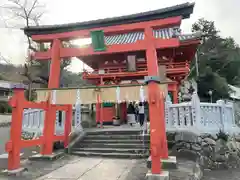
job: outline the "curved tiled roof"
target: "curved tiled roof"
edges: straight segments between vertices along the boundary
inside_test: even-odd
[[[192,40],[196,39],[196,40],[201,38],[201,34],[200,33],[188,34],[181,34],[179,28],[173,27],[175,28],[167,28],[155,30],[153,31],[155,39],[156,38],[169,39],[175,37],[173,36],[177,36],[181,42],[182,41]],[[105,36],[105,41],[106,45],[121,44],[125,44],[134,43],[139,40],[143,40],[144,38],[144,32],[130,32],[132,33],[128,33],[110,36]]]
[[[60,25],[52,25],[38,26],[26,27],[23,29],[25,33],[26,34],[30,36],[31,35],[44,34],[50,34],[64,32],[68,32],[78,30],[88,29],[95,28],[111,26],[124,24],[128,24],[153,20],[162,19],[170,17],[182,16],[183,19],[188,18],[189,18],[193,11],[194,5],[194,3],[186,3],[182,4],[170,7],[159,9],[152,11],[145,12],[124,16],[116,17],[89,21],[77,23],[72,23]]]
[[[240,100],[240,88],[235,86],[229,85],[228,85],[233,92],[230,93],[230,96],[231,98]]]

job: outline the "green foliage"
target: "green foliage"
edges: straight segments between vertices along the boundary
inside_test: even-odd
[[[217,139],[220,139],[225,141],[228,141],[229,136],[224,132],[223,132],[221,129],[217,135],[216,133]]]
[[[5,80],[4,76],[2,75],[0,75],[0,80]]]
[[[198,94],[204,102],[209,101],[210,101],[211,98],[209,94],[209,91],[213,91],[212,95],[212,99],[214,102],[220,99],[224,99],[229,98],[229,96],[230,88],[229,88],[225,78],[222,77],[218,74],[212,71],[213,70],[209,67],[207,67],[204,72],[200,75],[197,81],[199,85],[198,88]],[[220,89],[216,89],[216,87],[218,88]]]
[[[69,72],[71,71],[64,70],[62,73],[61,84],[65,87],[77,87],[89,85],[89,83],[85,80],[82,78],[82,73],[77,74],[75,73]]]
[[[29,101],[33,101],[37,99],[37,95],[36,91],[32,90],[31,91],[31,97],[29,95],[29,89],[25,90],[25,98],[29,100]],[[28,98],[30,97],[30,99]]]
[[[11,113],[12,112],[12,108],[9,106],[8,102],[0,102],[0,112],[1,114],[6,113]]]
[[[228,84],[235,85],[239,85],[240,79],[240,51],[239,47],[236,43],[233,38],[229,37],[227,38],[223,38],[219,35],[219,31],[217,30],[213,21],[208,21],[204,19],[199,19],[198,22],[194,23],[192,27],[192,32],[200,32],[204,34],[203,40],[201,45],[199,46],[197,54],[198,54],[199,75],[200,76],[196,77],[196,69],[193,70],[189,78],[194,78],[198,83],[198,92],[201,100],[209,100],[209,90],[213,91],[212,97],[214,101],[223,98],[228,98],[230,91]],[[195,61],[193,61],[192,67],[192,69],[195,65]]]

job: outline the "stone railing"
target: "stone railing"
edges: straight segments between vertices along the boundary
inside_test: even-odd
[[[217,103],[201,103],[196,93],[192,97],[192,101],[188,102],[176,104],[172,104],[169,95],[166,99],[165,104],[165,118],[167,131],[190,130],[197,131],[200,133],[217,134],[220,130],[226,133],[231,134],[238,134],[240,131],[236,123],[234,113],[234,108],[233,104],[229,102],[227,103],[221,100],[217,101]],[[24,111],[23,123],[22,127],[24,132],[34,132],[38,134],[42,132],[44,120],[45,111],[34,109],[36,110],[30,109]],[[77,93],[76,103],[74,107],[76,113],[75,114],[73,120],[73,133],[77,129],[82,128],[81,123],[84,117],[82,111],[79,97],[79,93]],[[57,111],[56,118],[56,122],[55,133],[60,134],[64,132],[65,113],[64,112],[60,114]]]
[[[37,136],[41,135],[43,131],[45,115],[45,111],[44,110],[36,109],[26,109],[23,114],[22,131],[26,133],[35,134],[33,135]],[[65,113],[63,111],[61,114],[57,114],[56,118],[55,133],[57,135],[63,134],[64,132]]]
[[[31,138],[32,138],[40,136],[43,132],[44,123],[45,117],[45,111],[40,109],[25,109],[23,113],[22,131],[24,135],[22,136],[31,136]],[[72,125],[72,129],[71,134],[78,131],[82,131],[83,130],[81,124],[81,107],[79,91],[80,90],[76,90],[76,94],[75,103],[73,106],[73,115],[74,115],[71,123]],[[64,111],[57,111],[56,113],[55,134],[59,135],[64,133],[65,119],[65,115],[66,115]],[[52,96],[52,104],[56,104],[56,93],[57,92],[53,91]]]
[[[234,110],[234,106],[231,102],[226,103],[222,100],[217,101],[217,103],[201,103],[197,94],[195,93],[192,97],[192,101],[178,104],[172,104],[169,97],[166,98],[165,107],[165,114],[166,124],[167,130],[182,129],[188,129],[190,128],[198,131],[203,133],[216,134],[221,130],[229,134],[234,134],[240,132],[240,130],[237,126],[235,121]]]

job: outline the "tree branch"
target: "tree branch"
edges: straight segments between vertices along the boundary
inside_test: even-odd
[[[34,0],[33,4],[29,11],[27,15],[29,17],[32,12],[36,7],[36,5],[38,1],[39,0]]]

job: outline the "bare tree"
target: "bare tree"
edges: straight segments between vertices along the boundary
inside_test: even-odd
[[[45,12],[45,5],[40,3],[40,0],[6,0],[7,3],[2,8],[8,12],[9,20],[13,21],[13,23],[16,27],[17,22],[20,22],[21,29],[23,26],[27,27],[34,26],[38,26],[40,25],[40,21]],[[37,49],[44,51],[46,50],[46,47],[44,43],[39,44],[37,45],[32,41],[31,37],[27,36],[28,50],[28,55],[25,62],[24,67],[24,72],[21,74],[24,76],[28,79],[29,90],[29,94],[28,96],[30,100],[31,94],[32,85],[33,83],[37,83],[46,84],[48,81],[48,76],[46,72],[50,71],[49,70],[49,62],[47,61],[39,61],[32,56],[33,53],[37,51]],[[61,72],[62,72],[64,68],[68,66],[72,62],[69,60],[65,60],[67,61],[62,61],[61,66]],[[14,27],[8,27],[11,28],[16,28]]]
[[[42,4],[40,4],[39,0],[6,0],[6,4],[5,4],[1,7],[6,11],[9,18],[7,19],[5,24],[8,24],[8,21],[13,21],[13,24],[19,24],[20,21],[21,26],[29,27],[33,25],[38,26],[40,22],[40,20],[43,15],[45,11],[44,10],[45,6]],[[37,51],[37,47],[31,39],[31,37],[27,36],[28,49],[28,53],[24,66],[24,71],[20,74],[24,76],[28,79],[29,90],[28,96],[30,100],[31,98],[31,94],[32,84],[33,84],[36,77],[36,71],[32,69],[37,67],[33,65],[35,62],[33,58],[32,53]],[[14,28],[14,26],[10,27],[9,24],[7,28]],[[40,65],[42,64],[41,62]]]
[[[8,20],[13,22],[14,26],[11,26],[7,28],[16,28],[16,25],[20,23],[21,28],[25,26],[26,27],[35,26],[39,26],[40,24],[41,19],[45,12],[45,5],[40,3],[40,0],[6,0],[7,3],[2,7],[2,8],[8,12],[8,14],[9,18],[7,19],[5,24],[7,24]],[[50,71],[49,70],[49,62],[47,61],[39,61],[32,56],[33,53],[37,51],[37,49],[44,51],[46,50],[46,47],[44,43],[39,44],[37,45],[32,41],[31,37],[27,36],[28,52],[24,66],[24,72],[21,74],[28,79],[29,90],[29,94],[28,96],[30,99],[31,95],[32,83],[39,83],[46,84],[48,81],[48,76],[46,72]],[[68,66],[70,65],[71,61],[66,59],[66,60],[62,61],[61,64],[61,73]],[[69,44],[69,42],[65,43]]]
[[[40,22],[41,17],[44,15],[45,10],[45,5],[39,3],[39,0],[7,0],[7,3],[2,8],[9,12],[8,14],[9,18],[6,21],[10,20],[15,21],[14,24],[17,24],[18,21],[20,21],[20,24],[26,27],[33,26],[38,26]],[[32,44],[31,38],[29,37],[27,37],[28,42],[28,46],[30,50],[36,51],[36,49]],[[14,27],[9,27],[12,28]]]

